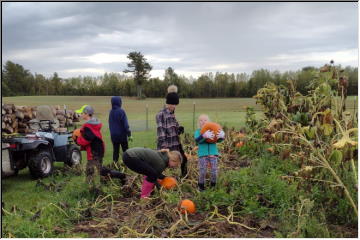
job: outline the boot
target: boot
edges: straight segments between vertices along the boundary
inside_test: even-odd
[[[211,188],[214,188],[216,186],[216,182],[211,182],[210,184]]]
[[[205,186],[204,183],[198,183],[199,191],[201,192],[205,190]]]

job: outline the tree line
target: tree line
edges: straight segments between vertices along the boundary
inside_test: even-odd
[[[265,69],[254,70],[251,74],[243,73],[236,74],[223,72],[209,73],[204,73],[199,78],[187,77],[177,74],[173,68],[169,67],[164,71],[164,79],[146,77],[146,74],[141,76],[141,97],[164,97],[167,87],[172,84],[177,85],[179,90],[179,96],[185,98],[203,98],[226,97],[251,97],[255,95],[258,89],[262,88],[266,82],[271,82],[286,85],[287,79],[293,79],[296,85],[297,90],[304,94],[307,93],[309,84],[311,79],[318,76],[319,68],[309,66],[295,71],[287,71],[282,73],[278,71],[272,71]],[[139,81],[136,80],[136,76],[131,77],[122,73],[106,73],[99,77],[82,76],[67,78],[62,78],[55,72],[50,78],[38,73],[33,74],[21,65],[8,61],[2,66],[2,96],[11,96],[40,95],[73,95],[80,96],[84,95],[95,96],[112,96],[116,95],[125,96],[137,96],[139,92]],[[358,68],[348,66],[344,68],[344,75],[347,76],[349,85],[348,90],[348,95],[357,95],[358,83]],[[131,72],[128,68],[126,71]]]

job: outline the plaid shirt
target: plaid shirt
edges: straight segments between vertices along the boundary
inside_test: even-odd
[[[171,112],[166,108],[165,108],[159,112],[156,116],[157,130],[157,149],[162,149],[167,148],[172,151],[173,150],[181,151],[180,150],[181,146],[180,145],[180,141],[178,133],[179,125],[177,121],[173,112]]]

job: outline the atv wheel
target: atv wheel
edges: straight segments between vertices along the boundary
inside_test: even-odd
[[[29,162],[29,167],[31,175],[35,178],[43,178],[48,176],[52,173],[53,169],[53,161],[51,155],[48,151],[44,150],[42,150],[30,157]]]
[[[69,166],[73,166],[77,165],[81,163],[81,153],[79,149],[76,145],[69,145],[68,147],[67,154],[67,158],[65,163]]]

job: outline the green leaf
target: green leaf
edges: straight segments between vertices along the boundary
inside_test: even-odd
[[[343,156],[342,152],[338,150],[334,150],[331,154],[329,158],[330,162],[334,164],[336,166],[338,166],[341,162],[343,158]]]
[[[314,139],[315,137],[316,131],[316,127],[310,127],[312,128],[306,127],[304,128],[303,128],[306,135],[309,139]]]
[[[325,136],[329,136],[333,131],[333,126],[330,124],[326,124],[328,123],[322,125],[322,129],[324,133]]]

